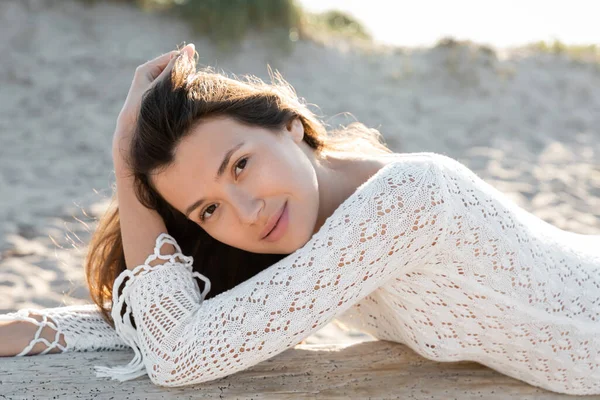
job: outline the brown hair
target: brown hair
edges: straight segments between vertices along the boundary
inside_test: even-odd
[[[272,84],[268,84],[254,77],[230,78],[206,68],[197,71],[195,59],[179,58],[174,64],[172,72],[144,94],[133,137],[128,161],[134,176],[136,197],[147,207],[155,210],[162,216],[169,234],[176,239],[184,254],[194,256],[194,270],[208,277],[212,284],[206,299],[230,289],[284,258],[286,254],[257,254],[229,246],[212,238],[201,228],[167,203],[150,185],[149,175],[173,162],[175,147],[197,121],[213,117],[230,117],[241,123],[271,129],[274,133],[298,117],[304,128],[304,140],[319,156],[326,152],[361,153],[392,153],[383,143],[380,133],[359,123],[354,123],[345,128],[330,132],[298,98],[293,89],[279,74],[272,74]],[[112,205],[100,220],[91,240],[85,263],[86,279],[92,300],[99,306],[106,321],[114,327],[110,313],[114,280],[126,267],[121,236],[118,206],[113,195]]]

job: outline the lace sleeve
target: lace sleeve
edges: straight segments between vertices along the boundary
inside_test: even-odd
[[[162,233],[157,240],[155,253],[132,271],[124,271],[115,282],[113,315],[117,331],[137,354],[128,366],[113,368],[97,367],[97,375],[124,381],[148,374],[152,382],[161,386],[180,386],[214,380],[247,368],[286,350],[321,328],[353,305],[396,275],[427,264],[439,249],[444,238],[447,213],[437,167],[429,152],[414,155],[386,165],[355,191],[326,221],[322,228],[300,249],[232,289],[203,302],[210,287],[208,279],[192,270],[192,259],[181,254],[181,250],[170,236]],[[172,255],[160,255],[160,249],[167,242],[175,245],[176,253]],[[207,284],[201,294],[193,276],[204,280]],[[168,261],[153,267],[148,264],[158,257]],[[125,284],[121,297],[115,296],[124,280]],[[136,330],[130,323],[131,312],[135,320]],[[124,305],[126,310],[124,317],[119,316]]]
[[[60,352],[67,352],[108,351],[129,349],[129,347],[118,335],[115,331],[102,317],[98,308],[95,304],[88,304],[42,309],[22,309],[16,312],[0,315],[0,321],[13,321],[17,320],[30,322],[38,327],[34,335],[29,342],[17,356],[27,356],[38,343],[42,343],[47,347],[37,354],[42,355],[46,354],[56,349]]]

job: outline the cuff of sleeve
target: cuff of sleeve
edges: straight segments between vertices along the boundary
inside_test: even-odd
[[[0,321],[26,321],[38,326],[34,336],[29,343],[20,353],[16,354],[16,357],[25,356],[30,352],[37,343],[44,343],[47,348],[38,354],[43,355],[55,348],[59,348],[61,352],[65,352],[69,351],[69,344],[67,341],[65,346],[60,345],[60,336],[63,334],[55,322],[51,319],[42,311],[38,309],[28,308],[26,309],[22,309],[16,312],[0,316]],[[41,336],[42,331],[46,327],[53,329],[55,333],[52,343]],[[30,316],[36,314],[41,316],[41,322]]]
[[[170,309],[170,316],[174,316],[179,320],[185,319],[187,314],[191,313],[193,306],[197,307],[204,299],[210,290],[210,281],[204,275],[192,271],[193,258],[183,255],[179,246],[171,236],[163,233],[157,238],[154,253],[147,258],[144,264],[138,266],[131,270],[125,270],[116,279],[113,288],[113,304],[111,314],[115,324],[115,329],[119,335],[134,351],[135,355],[132,361],[125,366],[113,367],[96,366],[97,377],[109,377],[123,382],[146,374],[145,359],[142,350],[145,343],[140,338],[140,333],[146,336],[147,332],[138,332],[132,325],[130,317],[135,308],[139,330],[143,316],[150,316],[150,309],[161,303],[161,299],[167,298],[177,309]],[[164,255],[160,254],[160,250],[165,243],[171,244],[176,248],[176,253]],[[201,294],[193,277],[197,277],[206,283]],[[154,266],[149,264],[157,258],[167,262]],[[120,287],[126,278],[130,278],[126,281],[120,297],[118,294]],[[126,311],[120,316],[124,305]]]

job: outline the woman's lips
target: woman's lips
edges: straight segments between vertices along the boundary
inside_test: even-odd
[[[289,221],[289,213],[287,205],[287,200],[286,202],[283,211],[277,222],[274,227],[271,231],[263,240],[267,241],[272,242],[279,240],[283,235],[286,232]]]

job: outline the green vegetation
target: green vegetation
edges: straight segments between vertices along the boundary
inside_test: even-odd
[[[340,11],[333,10],[317,14],[303,13],[303,21],[302,26],[310,37],[310,32],[321,33],[334,36],[364,40],[371,40],[371,36],[362,25],[362,24],[349,15]]]
[[[173,11],[189,22],[196,32],[207,36],[219,44],[224,45],[241,40],[247,32],[252,30],[260,32],[272,32],[289,36],[290,30],[298,26],[300,18],[299,10],[292,1],[268,0],[256,0],[252,1],[242,0],[190,0],[181,4],[173,3]]]
[[[527,46],[528,49],[539,51],[546,53],[561,55],[565,55],[577,61],[585,61],[600,62],[600,46],[595,44],[587,45],[569,45],[557,40],[549,42],[543,41],[536,42]]]
[[[227,47],[240,41],[249,32],[267,32],[288,43],[300,39],[323,40],[334,38],[363,41],[370,41],[371,37],[364,27],[351,16],[339,11],[332,11],[316,14],[305,12],[295,0],[80,0],[89,3],[105,1],[134,4],[142,9],[151,12],[171,13],[189,22],[195,31],[208,37],[221,46]]]

